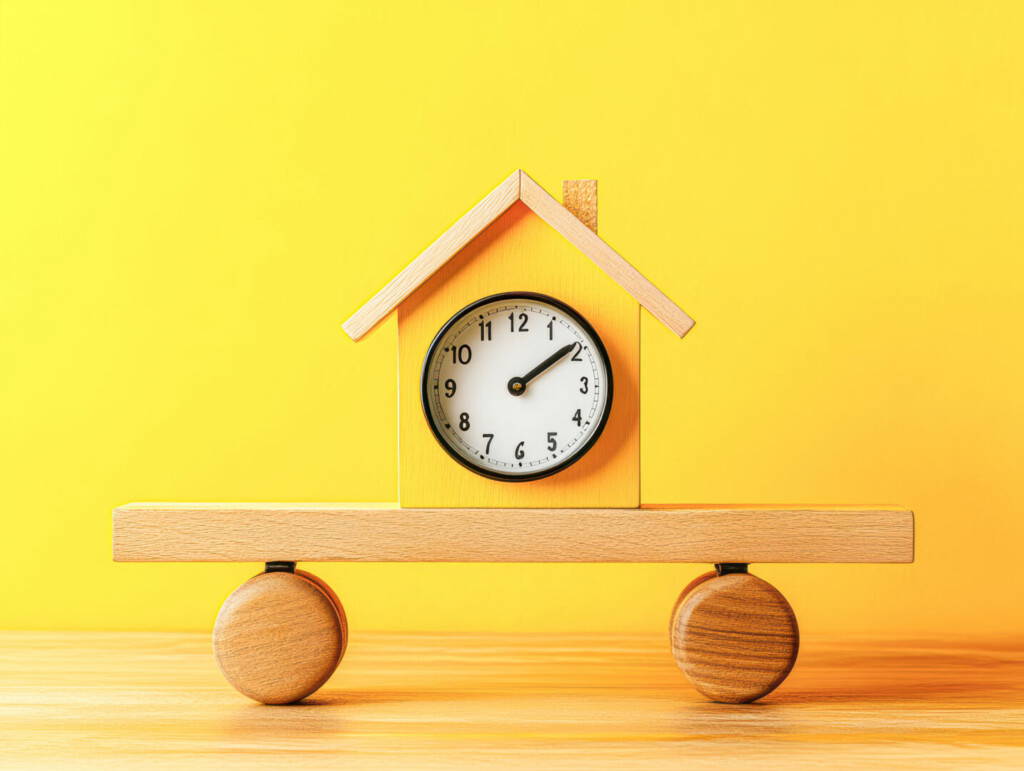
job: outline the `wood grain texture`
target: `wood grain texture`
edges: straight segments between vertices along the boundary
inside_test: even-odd
[[[345,660],[331,680],[309,701],[289,707],[261,707],[227,687],[211,658],[208,634],[68,633],[0,632],[0,767],[19,769],[74,768],[97,769],[145,768],[234,769],[291,768],[354,769],[632,769],[840,769],[1021,768],[1024,764],[1024,654],[1017,640],[803,640],[799,664],[782,687],[755,705],[716,705],[692,689],[675,667],[663,633],[640,636],[535,635],[387,635],[357,631]]]
[[[562,200],[563,206],[592,231],[598,233],[598,187],[597,180],[589,179],[581,180],[564,180],[562,188]]]
[[[688,587],[673,613],[670,636],[672,651],[677,664],[697,690],[714,701],[729,703],[749,703],[768,695],[783,682],[795,664],[799,647],[799,632],[795,615],[783,595],[769,583],[753,575],[742,573],[711,577],[703,576]]]
[[[322,586],[322,582],[289,572],[261,573],[246,582],[228,597],[218,614],[213,633],[213,643],[216,660],[226,680],[239,691],[253,700],[267,704],[291,704],[317,691],[333,673],[344,652],[345,642],[345,623],[339,613],[340,605]]]
[[[680,593],[673,607],[669,620],[669,634],[671,636],[676,617],[680,607],[685,600],[694,589],[701,584],[718,576],[717,570],[710,570],[699,575],[691,580],[683,589]]]
[[[898,509],[618,509],[417,509],[345,504],[141,504],[124,505],[114,511],[114,559],[120,561],[258,561],[569,562],[913,562],[914,532],[913,513]]]
[[[524,203],[607,273],[654,316],[681,338],[695,325],[693,319],[656,287],[634,267],[584,224],[560,204],[524,171],[521,175],[520,196]]]
[[[296,569],[294,573],[312,582],[321,589],[331,602],[337,614],[340,623],[341,633],[341,650],[339,656],[339,660],[344,657],[349,638],[347,615],[340,599],[327,582],[318,576],[308,571],[300,569]]]
[[[405,507],[636,507],[640,500],[639,380],[640,376],[640,309],[636,301],[602,270],[581,256],[576,248],[521,204],[516,204],[432,277],[398,309],[399,473],[399,499]],[[430,344],[443,324],[468,303],[497,293],[520,290],[547,294],[570,305],[593,325],[607,349],[614,377],[614,393],[610,418],[600,438],[579,462],[553,476],[529,482],[503,483],[482,477],[454,462],[440,446],[425,420],[420,390],[423,361]]]
[[[453,256],[519,199],[520,171],[516,170],[440,236],[343,324],[343,329],[354,340],[358,340],[389,314],[407,297],[440,268]]]

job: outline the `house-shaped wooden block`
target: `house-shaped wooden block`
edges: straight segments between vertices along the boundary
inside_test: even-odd
[[[404,507],[633,507],[639,506],[640,307],[646,308],[676,334],[683,337],[693,325],[691,318],[596,234],[596,181],[566,182],[563,206],[525,173],[518,169],[453,225],[346,322],[343,329],[356,341],[397,308],[399,347],[400,504]],[[443,325],[476,300],[508,293],[535,293],[559,300],[588,322],[606,351],[614,382],[614,397],[603,429],[578,460],[557,473],[516,484],[473,472],[471,466],[444,445],[444,426],[430,427],[423,378],[426,356]],[[516,445],[520,467],[545,452],[542,435]],[[531,322],[531,333],[539,339],[545,334],[541,321]],[[551,431],[549,445],[557,447],[557,431]],[[521,404],[505,394],[507,403]],[[485,323],[480,315],[481,341]]]

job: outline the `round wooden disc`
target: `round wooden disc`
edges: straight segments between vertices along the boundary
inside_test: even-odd
[[[324,684],[337,667],[345,646],[345,629],[333,600],[315,581],[286,571],[258,574],[238,588],[225,602],[218,615],[213,636],[215,656],[223,675],[238,691],[255,700],[267,704],[283,704],[295,702],[313,693]]]
[[[673,608],[669,623],[669,633],[672,635],[677,613],[680,607],[686,598],[692,591],[695,588],[706,581],[716,577],[718,574],[713,570],[700,575],[687,584],[679,595]]]
[[[693,583],[688,594],[682,597],[673,615],[671,626],[671,639],[673,654],[679,667],[702,694],[715,701],[731,703],[750,702],[767,695],[783,681],[794,665],[798,653],[799,635],[795,615],[783,595],[766,581],[744,572],[719,576]]]
[[[296,569],[295,574],[303,577],[313,582],[328,596],[335,608],[340,620],[342,633],[342,648],[339,660],[343,658],[346,650],[349,636],[348,631],[347,616],[340,600],[337,595],[329,585],[323,579],[316,575],[304,570]]]

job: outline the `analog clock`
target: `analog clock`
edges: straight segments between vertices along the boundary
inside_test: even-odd
[[[517,292],[488,296],[462,309],[440,329],[427,351],[421,378],[422,402],[428,424],[444,449],[458,462],[478,474],[504,481],[528,481],[554,474],[580,459],[592,446],[604,428],[611,409],[613,389],[612,369],[603,343],[591,325],[569,306],[551,297],[535,293]]]

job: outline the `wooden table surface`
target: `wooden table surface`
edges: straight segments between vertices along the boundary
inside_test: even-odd
[[[228,688],[215,668],[207,635],[187,634],[0,632],[0,768],[99,767],[264,768],[295,767],[435,769],[488,766],[545,769],[618,767],[623,768],[849,767],[962,768],[985,766],[1024,767],[1024,653],[1010,642],[951,646],[922,643],[805,641],[794,673],[780,689],[760,704],[733,706],[709,703],[695,693],[674,666],[665,637],[601,636],[501,636],[356,634],[337,674],[308,704],[283,707],[258,706]]]

